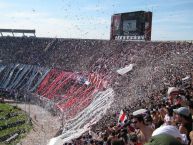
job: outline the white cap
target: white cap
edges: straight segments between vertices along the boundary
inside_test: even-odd
[[[172,92],[176,92],[180,90],[179,89],[175,87],[169,87],[168,90],[167,95],[169,96]]]
[[[182,136],[179,131],[175,126],[171,125],[164,125],[166,126],[162,126],[158,128],[155,130],[154,131],[152,134],[152,136],[155,136],[161,134],[167,134],[173,136],[173,137],[182,139]]]

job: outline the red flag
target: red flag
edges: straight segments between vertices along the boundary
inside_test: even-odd
[[[124,123],[124,122],[127,118],[126,113],[122,110],[121,109],[118,121],[119,125],[120,123]]]

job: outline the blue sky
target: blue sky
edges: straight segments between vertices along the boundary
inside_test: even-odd
[[[96,39],[110,39],[110,30],[111,16],[115,13],[127,12],[134,11],[142,10],[149,11],[153,11],[153,19],[152,36],[152,40],[193,40],[193,0],[0,0],[0,28],[23,29],[36,29],[36,35],[39,37],[51,37]]]

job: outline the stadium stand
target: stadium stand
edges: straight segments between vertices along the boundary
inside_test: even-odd
[[[133,120],[132,112],[142,108],[148,110],[143,117],[145,125],[149,124],[155,129],[160,127],[163,124],[170,124],[174,125],[171,116],[170,111],[181,106],[187,107],[192,100],[192,76],[193,64],[192,66],[193,47],[192,43],[186,42],[131,42],[113,41],[91,40],[65,39],[59,39],[39,38],[8,38],[0,37],[0,43],[3,44],[0,49],[1,53],[0,61],[2,60],[0,68],[1,77],[0,78],[1,82],[0,87],[3,89],[17,90],[22,92],[28,91],[39,95],[47,101],[50,106],[58,106],[62,111],[68,108],[73,109],[74,105],[83,109],[76,109],[67,115],[71,117],[77,119],[77,121],[68,122],[66,129],[65,127],[58,142],[62,143],[87,144],[94,144],[121,142],[144,143],[149,140],[142,140],[146,135],[139,133],[136,124],[138,120]],[[79,113],[91,105],[90,110],[95,111],[97,107],[93,107],[97,101],[92,104],[94,100],[91,96],[96,93],[96,88],[98,93],[105,92],[111,94],[111,91],[106,91],[111,87],[115,92],[114,97],[106,97],[102,98],[105,103],[112,101],[99,118],[101,120],[90,120],[91,129],[84,124],[75,125],[79,120],[76,118]],[[126,122],[120,125],[117,121],[121,109],[125,112],[127,117]],[[116,71],[131,64],[135,64],[131,70],[125,74],[121,75]],[[168,87],[173,87],[178,88],[178,96],[172,97],[167,93]],[[182,143],[186,144],[191,141],[190,130],[181,139]],[[91,101],[83,107],[78,104],[85,100]],[[80,132],[78,126],[86,126],[85,132]],[[71,132],[72,138],[67,138],[67,131]],[[60,97],[64,97],[61,105]],[[79,132],[81,134],[76,134],[75,131]],[[74,127],[75,130],[69,130]]]

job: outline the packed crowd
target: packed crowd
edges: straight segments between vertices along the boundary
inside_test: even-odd
[[[106,122],[105,126],[100,130],[90,131],[78,138],[73,140],[65,145],[145,145],[193,145],[193,124],[192,120],[193,110],[193,90],[192,85],[193,83],[191,77],[186,77],[187,81],[191,80],[191,83],[186,85],[186,87],[169,87],[168,90],[162,90],[161,92],[153,94],[149,97],[149,101],[144,102],[138,107],[144,108],[136,111],[130,107],[128,108],[124,108],[122,114],[114,117],[118,119],[113,122]],[[139,104],[139,101],[134,103]]]
[[[135,99],[148,98],[153,92],[157,92],[157,90],[163,90],[170,86],[177,86],[178,81],[174,81],[185,77],[191,73],[192,65],[193,46],[191,43],[169,42],[152,42],[154,43],[134,42],[121,42],[116,44],[112,44],[104,49],[102,54],[99,58],[95,59],[96,57],[90,62],[91,66],[90,65],[91,70],[100,73],[104,73],[111,78],[111,84],[116,93],[118,97],[123,102],[117,102],[121,107],[134,102],[128,99],[129,98]],[[130,64],[135,64],[135,65],[132,71],[123,76],[116,73],[116,69],[123,68]]]
[[[188,112],[187,115],[191,109],[187,110],[191,103],[192,99],[192,87],[184,85],[182,80],[189,76],[192,78],[191,74],[193,69],[193,58],[193,44],[186,42],[125,42],[93,40],[77,40],[38,38],[0,38],[0,50],[2,55],[0,56],[1,63],[13,63],[33,64],[43,66],[56,67],[74,71],[89,71],[108,76],[108,78],[112,82],[108,83],[112,86],[116,93],[116,98],[114,106],[112,107],[113,113],[115,110],[119,110],[124,106],[130,106],[123,109],[127,114],[127,122],[118,125],[115,121],[117,114],[106,118],[104,122],[98,124],[98,126],[104,126],[102,130],[103,131],[95,129],[95,133],[91,132],[84,135],[67,144],[74,144],[78,145],[85,144],[101,144],[105,145],[118,144],[143,144],[149,140],[149,139],[160,126],[167,124],[178,127],[180,134],[185,134],[185,136],[181,138],[181,142],[184,144],[190,143],[191,139],[191,131],[189,127],[185,127],[190,130],[182,131],[181,132],[179,124],[183,124],[173,112],[177,112],[178,115],[181,110],[173,110],[176,109],[184,109]],[[130,64],[135,64],[136,66],[132,71],[123,76],[117,75],[116,70]],[[146,113],[141,116],[134,116],[130,113],[141,108],[147,109]],[[175,86],[176,90],[174,95],[167,89],[171,86]],[[142,127],[148,128],[148,132],[145,132],[140,129]],[[169,123],[165,122],[165,115],[168,120],[169,117]],[[151,124],[151,127],[147,126],[146,123]],[[187,107],[185,108],[180,108],[180,106]]]

